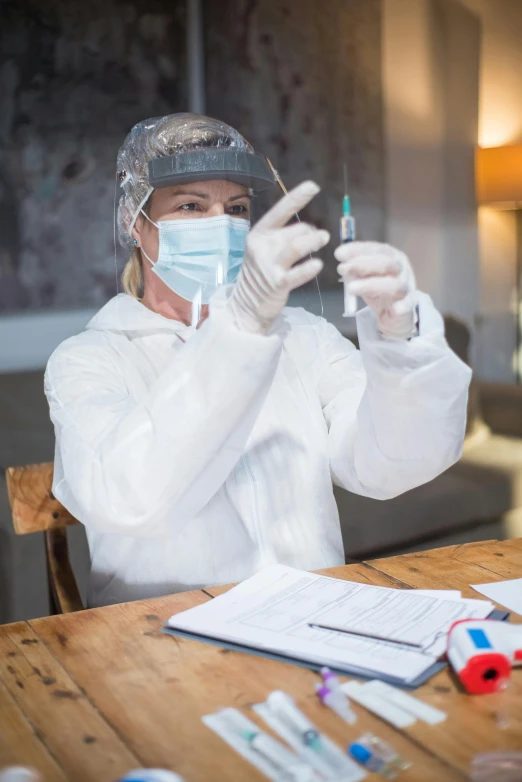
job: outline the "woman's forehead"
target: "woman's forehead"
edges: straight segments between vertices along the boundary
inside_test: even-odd
[[[226,180],[206,180],[192,183],[186,183],[163,189],[168,193],[170,197],[190,195],[206,198],[214,199],[219,198],[225,200],[233,197],[250,196],[249,190],[246,186]]]

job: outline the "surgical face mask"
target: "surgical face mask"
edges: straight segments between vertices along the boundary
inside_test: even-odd
[[[144,216],[157,227],[159,235],[158,259],[155,263],[143,252],[151,264],[154,272],[170,289],[184,299],[193,303],[207,304],[210,298],[220,285],[234,283],[237,279],[244,257],[246,237],[250,227],[249,221],[227,215],[213,217],[162,221],[155,223],[143,212]]]

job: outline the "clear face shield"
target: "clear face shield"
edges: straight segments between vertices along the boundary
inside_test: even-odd
[[[244,258],[247,235],[253,221],[261,216],[261,205],[273,203],[279,187],[283,194],[287,192],[279,175],[268,159],[241,145],[223,146],[213,138],[207,147],[183,150],[165,156],[161,145],[157,145],[157,156],[149,160],[146,173],[141,170],[140,191],[133,187],[134,173],[123,167],[117,172],[121,188],[131,195],[121,198],[117,218],[121,244],[131,244],[131,261],[134,277],[142,276],[138,298],[146,294],[147,282],[157,288],[153,281],[156,277],[179,298],[179,319],[195,327],[207,316],[209,300],[220,286],[235,284]],[[316,314],[323,314],[319,286],[316,280],[300,292],[300,305]],[[127,147],[135,145],[134,156],[120,152],[118,162],[131,168],[137,154],[148,155],[152,151],[143,142],[139,127],[135,138],[130,135],[126,141]],[[165,198],[172,192],[174,199],[172,209]],[[157,210],[158,203],[168,203],[165,208]],[[123,265],[116,260],[117,275]],[[172,149],[172,126],[169,141]],[[249,199],[254,219],[250,215]],[[166,289],[165,296],[173,300]],[[122,224],[125,228],[122,242]],[[201,122],[198,128],[201,137]]]
[[[157,231],[157,242],[134,239],[134,243],[154,274],[174,293],[190,305],[189,321],[195,327],[206,314],[205,309],[218,287],[236,283],[244,258],[247,235],[250,229],[250,196],[274,185],[275,181],[271,170],[264,157],[243,150],[211,148],[187,152],[152,160],[149,165],[149,184],[147,202],[157,190],[159,199],[174,188],[176,208],[173,214],[161,215],[157,222],[148,214],[147,203],[141,206],[131,225],[131,232],[139,216]],[[185,220],[182,210],[190,207]]]

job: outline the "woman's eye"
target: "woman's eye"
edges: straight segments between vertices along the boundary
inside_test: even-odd
[[[188,204],[183,204],[178,208],[184,211],[196,211],[199,207],[199,205],[195,203],[186,203]]]
[[[230,207],[229,210],[230,213],[236,215],[246,215],[248,212],[246,206],[237,204]]]

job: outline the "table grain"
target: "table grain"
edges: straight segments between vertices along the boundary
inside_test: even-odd
[[[160,767],[172,769],[191,782],[214,780],[260,782],[265,778],[202,724],[201,717],[224,706],[235,706],[258,723],[251,707],[274,689],[285,689],[318,726],[343,746],[368,729],[378,734],[413,762],[411,768],[399,776],[405,782],[467,780],[472,757],[478,753],[503,749],[522,750],[522,669],[515,670],[506,692],[485,696],[468,696],[447,668],[416,691],[423,700],[448,712],[447,721],[432,727],[420,722],[400,732],[354,704],[359,719],[354,726],[347,726],[318,702],[313,690],[318,675],[304,668],[186,639],[169,637],[161,633],[162,624],[173,614],[217,597],[231,586],[220,586],[168,596],[0,626],[0,765],[27,764],[39,769],[46,782],[112,782],[134,767]],[[480,597],[468,585],[522,576],[522,539],[503,541],[489,541],[441,548],[331,568],[320,572],[347,580],[397,588],[460,589],[465,597]],[[522,622],[522,617],[512,614],[511,621]],[[380,778],[369,773],[369,782]]]

